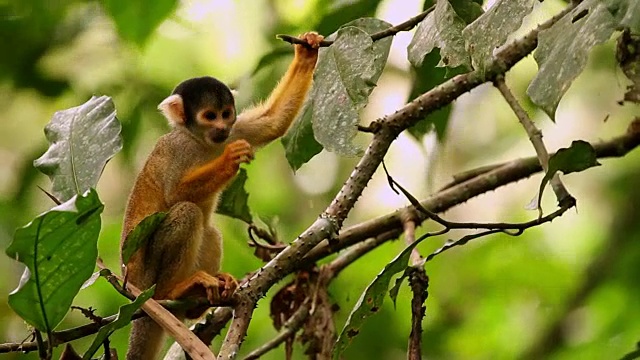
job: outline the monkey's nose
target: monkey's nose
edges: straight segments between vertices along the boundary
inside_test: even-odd
[[[230,128],[226,127],[222,127],[224,128],[214,128],[208,131],[208,137],[212,142],[217,143],[221,143],[225,141],[228,137],[230,133]]]

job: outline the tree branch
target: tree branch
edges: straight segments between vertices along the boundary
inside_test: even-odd
[[[495,79],[494,84],[512,109],[522,126],[528,135],[531,142],[535,150],[542,168],[546,173],[548,170],[549,155],[542,139],[542,133],[531,120],[526,112],[522,107],[506,84],[504,76],[500,75]],[[566,201],[575,201],[562,182],[557,172],[550,181],[553,190],[556,196],[558,203],[562,204]],[[542,210],[539,203],[537,207],[542,215]]]
[[[393,36],[402,31],[409,31],[422,21],[427,15],[435,9],[435,6],[431,6],[430,8],[402,23],[379,32],[371,34],[371,38],[374,42],[390,36]],[[290,35],[280,34],[275,37],[291,44],[298,44],[308,46],[306,42],[296,37]],[[332,45],[335,42],[331,40],[324,40],[318,45],[321,47],[327,47]]]

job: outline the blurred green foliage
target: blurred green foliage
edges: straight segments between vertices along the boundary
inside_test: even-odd
[[[115,1],[11,0],[0,4],[0,100],[0,244],[6,250],[15,230],[54,205],[36,186],[50,189],[49,179],[33,170],[32,161],[44,153],[47,143],[41,131],[55,111],[85,102],[92,94],[113,96],[123,129],[124,148],[107,166],[97,189],[106,206],[98,248],[100,257],[114,270],[117,266],[122,213],[131,182],[155,139],[168,129],[155,107],[177,82],[188,77],[210,74],[234,85],[239,91],[239,108],[267,95],[289,62],[291,49],[274,38],[277,33],[297,34],[312,29],[327,35],[345,23],[363,16],[375,16],[397,24],[393,11],[404,11],[400,22],[418,13],[423,5],[421,1],[296,1],[292,0],[147,2],[151,8],[130,8]],[[578,200],[578,210],[518,238],[495,236],[447,253],[426,267],[431,280],[423,340],[425,356],[437,359],[509,359],[513,358],[590,359],[617,358],[632,350],[640,337],[639,277],[640,273],[640,187],[640,156],[637,151],[622,159],[602,161],[603,166],[566,177],[567,187]],[[495,91],[483,86],[457,102],[445,121],[435,119],[440,141],[436,147],[401,136],[386,159],[392,174],[418,196],[426,196],[458,171],[534,153],[524,133]],[[287,164],[280,143],[267,146],[247,168],[249,200],[254,215],[276,219],[280,238],[290,242],[317,217],[352,170],[355,160],[326,156],[312,160],[293,175]],[[640,108],[615,104],[623,95],[626,80],[616,69],[611,40],[591,53],[586,71],[578,78],[560,104],[554,124],[530,103],[525,102],[551,148],[567,147],[575,138],[594,142],[621,133]],[[389,300],[344,353],[347,359],[404,359],[410,324],[410,294],[405,286],[400,290],[396,309]],[[524,221],[537,215],[522,208],[536,193],[540,176],[487,194],[445,214],[447,218],[474,221]],[[338,330],[367,284],[404,248],[400,241],[385,244],[343,272],[330,287],[332,298],[342,309],[335,315]],[[394,44],[390,61],[375,92],[413,97],[441,81],[445,73],[421,68],[415,81],[406,60],[405,47]],[[238,277],[263,265],[247,245],[246,224],[216,215],[225,238],[224,269]],[[0,290],[0,342],[20,342],[30,335],[25,323],[7,306],[7,294],[16,287],[23,267],[6,256],[0,259]],[[349,219],[349,225],[386,213],[407,202],[391,196],[383,176],[376,176]],[[100,317],[115,314],[126,301],[101,279],[75,297],[74,305],[94,308]],[[266,305],[278,285],[259,304],[242,350],[249,351],[275,336]],[[530,58],[519,64],[506,78],[518,98],[525,99],[525,90],[535,73],[535,65]],[[524,20],[528,28],[564,7],[563,1],[547,1]],[[365,124],[391,110],[370,103],[360,122]],[[78,311],[71,311],[58,328],[67,328],[88,322]],[[110,342],[123,356],[128,328],[114,332]],[[418,247],[423,254],[438,248],[445,239],[433,239]],[[90,337],[73,343],[82,352],[92,343]],[[34,358],[38,355],[12,353],[2,358]],[[263,358],[282,359],[281,347]],[[552,194],[545,195],[546,209],[553,209]],[[294,358],[305,358],[297,344]],[[437,57],[424,62],[435,65]]]

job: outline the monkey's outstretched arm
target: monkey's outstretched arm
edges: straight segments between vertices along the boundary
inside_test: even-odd
[[[295,45],[295,56],[287,71],[266,102],[243,112],[238,117],[230,136],[230,141],[237,139],[246,139],[253,147],[260,147],[284,135],[301,108],[311,84],[318,55],[318,46],[324,37],[314,32],[308,32],[299,37],[307,42],[309,46]]]

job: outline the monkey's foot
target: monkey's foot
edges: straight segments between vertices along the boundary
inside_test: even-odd
[[[230,274],[226,273],[219,273],[214,276],[222,282],[220,287],[223,291],[220,295],[220,301],[224,302],[228,302],[231,298],[235,292],[238,286],[236,279]],[[211,298],[208,299],[212,302]]]
[[[169,295],[168,297],[174,299],[200,297],[206,297],[212,306],[227,304],[237,287],[237,282],[231,275],[224,273],[215,275],[211,275],[203,271],[198,271],[189,278],[179,283]]]

